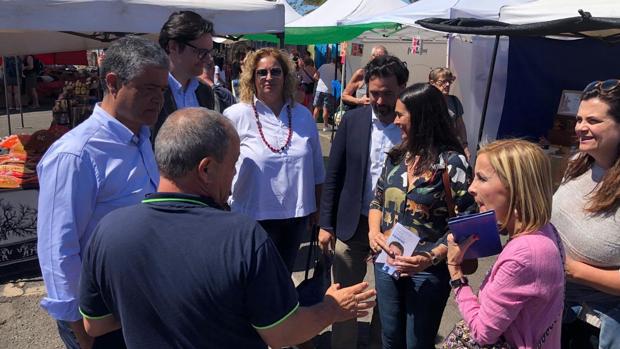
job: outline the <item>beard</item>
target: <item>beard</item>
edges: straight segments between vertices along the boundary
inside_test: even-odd
[[[374,112],[378,119],[384,120],[389,119],[393,119],[395,114],[394,111],[394,107],[389,108],[391,107],[384,105],[371,105]]]

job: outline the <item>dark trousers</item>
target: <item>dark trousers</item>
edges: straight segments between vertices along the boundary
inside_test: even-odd
[[[268,234],[274,243],[288,270],[292,274],[300,244],[302,240],[308,233],[308,216],[303,217],[272,220],[264,220],[258,221],[259,223]]]

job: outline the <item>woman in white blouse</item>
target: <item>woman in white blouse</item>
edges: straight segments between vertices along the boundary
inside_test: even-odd
[[[325,174],[321,149],[316,125],[308,109],[294,100],[298,84],[292,62],[286,53],[274,48],[265,48],[252,53],[245,61],[240,80],[240,102],[225,110],[223,114],[233,122],[241,139],[241,154],[236,166],[237,173],[233,182],[231,201],[231,210],[243,213],[257,220],[275,243],[287,267],[292,271],[300,242],[310,223],[315,223],[321,189]]]

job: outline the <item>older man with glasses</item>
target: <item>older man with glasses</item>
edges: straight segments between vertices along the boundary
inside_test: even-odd
[[[219,110],[213,89],[207,84],[196,78],[201,74],[205,62],[210,59],[210,53],[213,48],[213,24],[196,13],[189,11],[180,11],[172,14],[164,24],[160,32],[159,41],[160,46],[167,52],[170,60],[170,72],[168,78],[169,87],[165,93],[164,105],[152,134],[152,139],[154,140],[160,127],[169,115],[178,109],[189,107],[203,107],[214,110]]]

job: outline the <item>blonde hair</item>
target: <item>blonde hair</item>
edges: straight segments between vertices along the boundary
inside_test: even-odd
[[[549,222],[551,217],[553,191],[550,161],[539,146],[524,140],[516,139],[494,141],[482,147],[478,153],[478,157],[483,154],[487,156],[489,162],[497,174],[500,180],[509,193],[509,204],[507,217],[503,217],[502,228],[515,216],[515,211],[520,224],[516,227],[514,235],[538,230]]]
[[[429,82],[433,82],[438,80],[443,77],[450,79],[454,78],[454,76],[450,69],[442,67],[438,68],[435,68],[430,71],[429,76]]]
[[[276,59],[282,68],[284,81],[283,94],[283,100],[294,103],[298,84],[298,81],[293,64],[287,53],[275,48],[263,48],[255,52],[249,53],[245,60],[239,82],[240,100],[245,103],[252,104],[254,95],[256,94],[255,81],[256,83],[255,71],[259,61],[265,57],[272,57]]]

